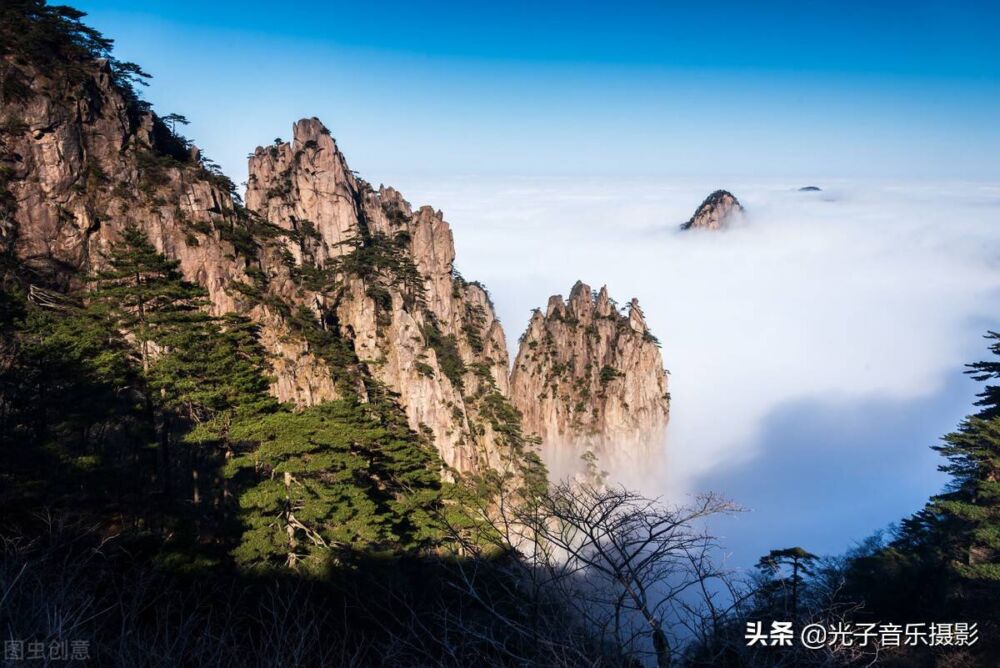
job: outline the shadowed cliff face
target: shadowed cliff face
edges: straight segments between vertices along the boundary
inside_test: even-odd
[[[241,312],[260,325],[260,339],[272,356],[273,392],[280,400],[310,405],[352,393],[364,400],[374,391],[394,393],[413,430],[431,436],[446,464],[464,472],[511,462],[510,452],[521,447],[519,424],[508,403],[508,355],[503,333],[485,289],[453,273],[454,247],[450,228],[440,213],[426,206],[416,211],[392,188],[375,189],[351,172],[330,134],[316,118],[296,122],[292,142],[257,149],[251,157],[246,208],[234,196],[231,182],[210,168],[157,117],[125,95],[102,62],[92,64],[82,85],[30,72],[31,90],[18,100],[6,101],[0,134],[5,202],[1,239],[40,285],[65,289],[81,288],[84,275],[102,267],[107,249],[127,225],[137,225],[163,255],[179,261],[184,277],[207,288],[213,313]]]
[[[522,338],[511,379],[511,399],[524,416],[525,430],[540,435],[554,469],[569,468],[589,449],[611,470],[621,470],[629,459],[635,464],[647,460],[661,443],[669,412],[666,374],[657,342],[648,330],[637,300],[632,300],[623,315],[604,288],[594,294],[587,285],[577,281],[567,301],[557,295],[550,298],[545,312],[536,309]]]

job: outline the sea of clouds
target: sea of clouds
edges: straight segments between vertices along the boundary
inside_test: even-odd
[[[961,375],[962,365],[985,355],[983,332],[1000,327],[1000,183],[737,181],[721,183],[669,180],[399,178],[393,181],[415,205],[429,203],[443,210],[455,233],[458,269],[489,287],[514,354],[532,308],[543,306],[550,294],[567,294],[578,278],[596,288],[604,284],[621,304],[636,295],[652,330],[660,340],[672,396],[671,420],[662,465],[618,474],[650,494],[675,499],[706,488],[722,492],[755,512],[726,529],[737,544],[766,528],[771,532],[759,541],[810,541],[832,551],[914,510],[943,484],[930,445],[968,411],[977,388]],[[744,224],[720,233],[677,230],[707,194],[721,185],[737,195],[748,211]],[[818,185],[822,192],[799,192],[805,185]]]

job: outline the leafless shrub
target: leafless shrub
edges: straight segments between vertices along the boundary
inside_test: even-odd
[[[528,639],[527,645],[545,651],[555,665],[608,665],[652,658],[658,666],[672,665],[685,639],[706,627],[706,620],[722,620],[743,596],[727,573],[716,564],[717,545],[701,526],[709,516],[737,511],[733,504],[715,495],[699,496],[687,507],[670,507],[625,489],[598,485],[566,483],[552,486],[542,498],[526,502],[503,495],[481,511],[488,529],[470,538],[464,537],[463,552],[474,557],[458,563],[459,580],[454,585],[505,628],[508,635]],[[509,555],[500,587],[484,586],[480,571],[491,554]]]

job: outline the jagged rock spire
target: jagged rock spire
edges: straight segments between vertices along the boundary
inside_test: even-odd
[[[598,454],[613,455],[629,451],[640,460],[651,442],[658,443],[668,420],[669,405],[666,374],[656,339],[650,334],[637,300],[631,300],[623,313],[618,311],[605,286],[595,293],[587,284],[577,281],[566,301],[559,295],[550,296],[545,312],[535,311],[522,338],[511,376],[511,399],[523,415],[525,429],[540,436],[548,450],[563,450],[575,458],[589,450]]]
[[[480,470],[503,459],[495,433],[478,425],[476,402],[468,398],[507,394],[509,358],[502,329],[484,287],[454,274],[455,249],[451,230],[442,213],[427,205],[414,209],[395,188],[382,186],[377,190],[352,172],[328,130],[317,118],[295,122],[292,140],[258,148],[251,157],[247,207],[276,225],[293,233],[284,242],[296,265],[311,274],[338,266],[342,270],[329,277],[337,287],[317,295],[318,307],[334,319],[371,375],[397,394],[413,430],[429,432],[446,464],[461,471]]]

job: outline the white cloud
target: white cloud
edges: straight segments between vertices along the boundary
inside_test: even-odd
[[[798,193],[799,182],[703,182],[455,179],[425,183],[394,180],[415,204],[429,203],[443,209],[455,232],[459,268],[467,277],[485,282],[493,294],[513,352],[531,308],[543,305],[551,293],[566,293],[577,278],[596,286],[606,283],[619,302],[636,295],[662,345],[674,402],[667,455],[674,485],[719,466],[754,456],[763,421],[782,405],[805,399],[852,401],[872,395],[889,401],[930,395],[982,348],[980,336],[987,326],[1000,327],[998,253],[1000,238],[1000,185],[952,183],[819,183],[822,193]],[[748,209],[747,225],[721,233],[682,233],[676,230],[709,191],[721,186],[733,191]]]

